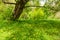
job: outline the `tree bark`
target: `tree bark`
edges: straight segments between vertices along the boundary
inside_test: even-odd
[[[19,18],[22,13],[25,6],[25,4],[30,0],[20,0],[16,2],[15,7],[12,18],[13,19],[15,20]]]

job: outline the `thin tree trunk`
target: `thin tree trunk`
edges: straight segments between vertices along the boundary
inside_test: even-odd
[[[15,20],[19,18],[22,13],[25,6],[25,4],[30,0],[19,0],[18,2],[17,0],[15,7],[12,18],[13,19]]]

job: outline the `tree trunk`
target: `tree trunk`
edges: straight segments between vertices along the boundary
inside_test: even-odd
[[[15,7],[12,18],[14,20],[18,19],[22,13],[25,6],[25,4],[30,0],[19,0],[18,2],[17,0]]]

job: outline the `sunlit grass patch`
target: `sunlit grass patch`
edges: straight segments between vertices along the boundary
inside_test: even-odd
[[[0,39],[3,40],[58,40],[59,39],[60,40],[60,21],[54,20],[20,20],[16,21],[4,20],[0,20]]]

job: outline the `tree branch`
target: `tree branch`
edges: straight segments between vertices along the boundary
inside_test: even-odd
[[[4,0],[1,1],[5,4],[14,4],[15,6],[16,3],[5,2]],[[44,6],[25,6],[25,8],[28,7],[46,7]],[[27,1],[28,1],[29,0],[27,0]],[[25,0],[25,2],[26,2],[26,1]]]
[[[44,6],[25,6],[25,8],[28,7],[46,7]]]
[[[15,3],[5,2],[4,0],[1,1],[5,4],[17,4]]]

